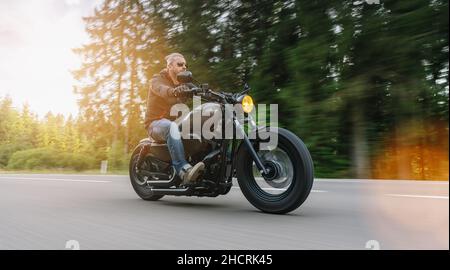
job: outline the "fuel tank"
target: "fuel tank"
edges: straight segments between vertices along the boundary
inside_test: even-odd
[[[222,130],[222,123],[223,119],[221,105],[216,103],[204,103],[194,109],[185,115],[175,120],[180,130],[184,147],[186,157],[199,155],[204,152],[205,154],[210,148],[209,139]],[[170,162],[171,158],[166,143],[156,142],[151,139],[147,141],[149,148],[149,154],[163,161]],[[209,129],[209,135],[206,135],[206,139],[202,135],[202,129],[206,128]],[[194,125],[194,121],[198,121],[195,126]]]

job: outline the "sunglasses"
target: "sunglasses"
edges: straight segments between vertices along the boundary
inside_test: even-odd
[[[177,66],[180,67],[186,66],[185,67],[187,68],[188,67],[186,63],[179,62],[178,64],[177,62]]]

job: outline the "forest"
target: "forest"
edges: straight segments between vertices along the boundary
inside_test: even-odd
[[[147,135],[143,122],[146,109],[146,99],[151,77],[165,67],[164,57],[172,52],[183,53],[196,80],[209,84],[214,89],[235,92],[242,90],[246,82],[251,88],[250,94],[259,104],[279,104],[278,125],[294,132],[306,143],[313,157],[316,177],[331,178],[415,179],[449,180],[448,155],[449,126],[448,39],[449,9],[447,0],[380,0],[378,4],[365,1],[276,0],[209,0],[105,0],[87,17],[83,18],[90,41],[72,50],[82,61],[82,65],[71,72],[78,83],[72,87],[78,98],[79,114],[67,117],[50,112],[41,119],[25,105],[17,109],[9,96],[0,96],[0,170],[66,169],[79,171],[99,169],[101,160],[107,160],[110,169],[127,170],[129,154],[140,140]]]

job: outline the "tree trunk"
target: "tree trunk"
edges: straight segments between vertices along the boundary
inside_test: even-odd
[[[368,145],[367,138],[364,125],[365,124],[364,119],[363,113],[359,107],[353,105],[352,112],[353,137],[352,162],[354,172],[353,173],[354,177],[361,179],[365,179],[370,178],[370,168],[368,154]]]

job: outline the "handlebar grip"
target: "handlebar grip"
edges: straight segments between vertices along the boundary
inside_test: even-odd
[[[201,89],[197,88],[199,87],[193,87],[195,88],[191,88],[188,90],[183,91],[183,96],[188,97],[188,96],[192,96],[202,92]]]
[[[185,85],[191,89],[196,87],[197,86],[192,83],[185,83]]]

